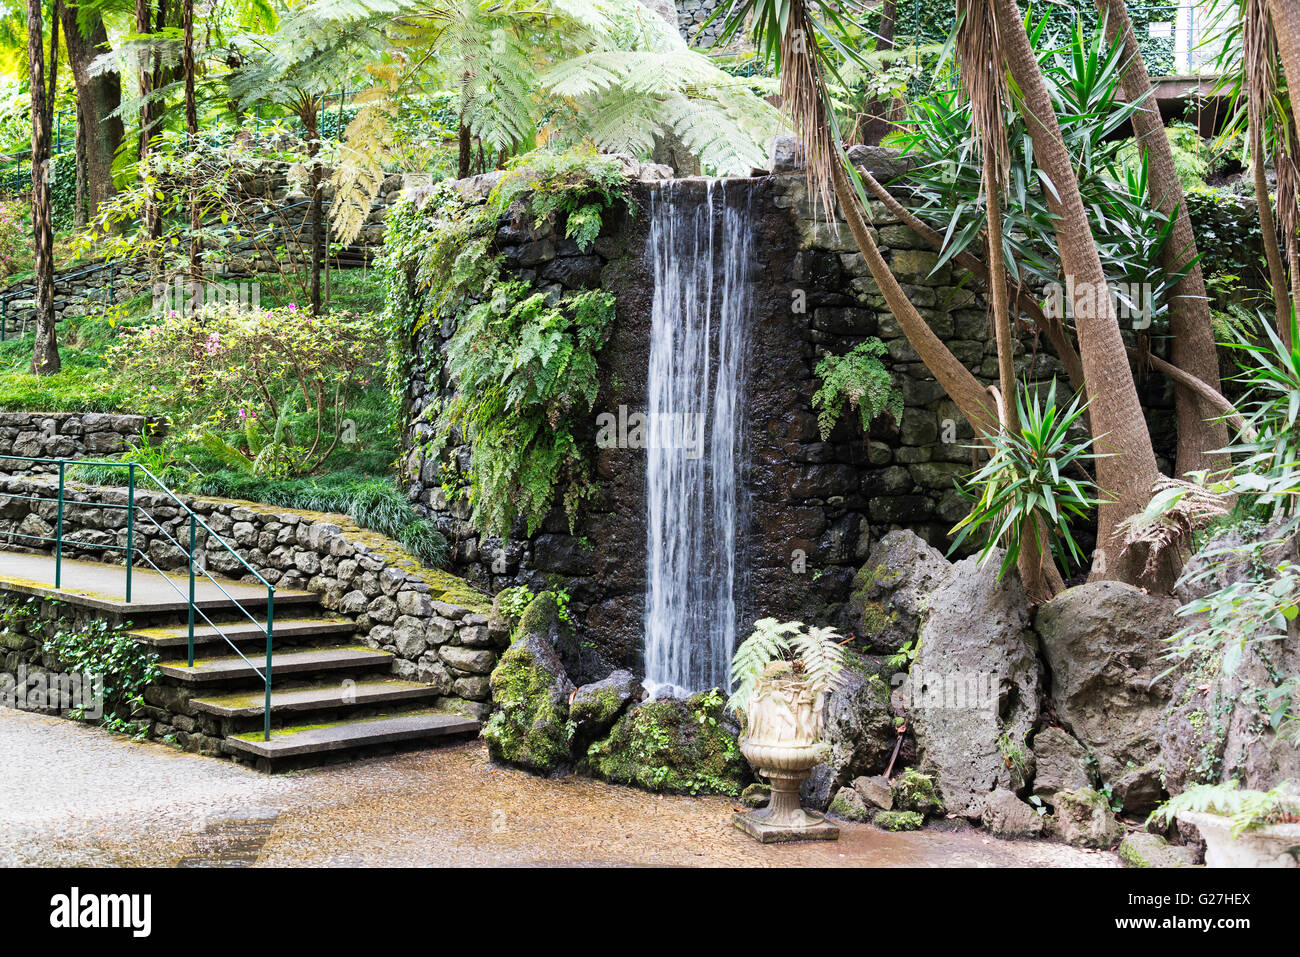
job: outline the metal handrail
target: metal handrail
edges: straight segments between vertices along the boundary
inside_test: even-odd
[[[262,680],[264,685],[264,740],[270,740],[270,731],[275,588],[205,521],[145,466],[139,463],[0,455],[0,461],[26,462],[51,468],[57,466],[58,476],[55,538],[14,531],[6,534],[10,537],[53,544],[55,559],[55,589],[61,588],[64,545],[124,551],[125,575],[125,603],[131,604],[133,571],[137,555],[186,601],[188,622],[187,666],[194,667],[195,616],[199,615]],[[86,507],[124,510],[126,514],[126,544],[104,545],[78,541],[64,536],[64,511],[67,504],[67,469],[69,465],[126,469],[127,473],[127,502],[123,504],[109,502],[85,503]],[[200,527],[207,533],[209,542],[215,540],[267,590],[266,618],[264,625],[196,560],[197,535]],[[195,598],[196,569],[254,625],[265,635],[265,664],[260,671],[220,627],[198,605]],[[135,527],[137,510],[150,520],[169,541],[187,554],[188,595],[141,549],[135,546]],[[138,475],[152,481],[157,488],[147,490],[152,496],[160,493],[176,505],[189,520],[189,546],[186,550],[136,498]],[[0,496],[10,499],[46,503],[49,498],[0,492]]]

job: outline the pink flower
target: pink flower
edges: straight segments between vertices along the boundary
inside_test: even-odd
[[[297,307],[295,302],[289,302],[286,307],[288,311],[292,312],[296,311]]]

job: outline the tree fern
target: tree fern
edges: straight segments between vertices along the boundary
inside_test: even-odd
[[[743,714],[759,680],[774,662],[789,661],[798,663],[801,680],[807,681],[818,691],[829,690],[836,682],[844,664],[845,655],[839,634],[829,627],[811,627],[799,622],[779,622],[773,618],[765,618],[756,622],[752,633],[737,649],[733,656],[730,674],[733,692],[727,706]]]

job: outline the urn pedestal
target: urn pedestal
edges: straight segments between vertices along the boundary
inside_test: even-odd
[[[762,843],[838,839],[840,829],[818,813],[804,810],[800,803],[800,786],[815,766],[826,760],[830,748],[823,741],[822,695],[805,682],[786,679],[760,680],[749,702],[746,733],[739,741],[741,752],[755,769],[771,782],[771,796],[768,806],[755,811],[734,814],[734,825]]]

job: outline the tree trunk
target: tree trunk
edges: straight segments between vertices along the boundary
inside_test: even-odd
[[[458,121],[458,178],[465,179],[470,175],[471,159],[471,139],[470,130],[465,120],[463,108]]]
[[[318,159],[320,144],[318,129],[318,100],[313,97],[309,108],[302,117],[308,138],[308,149],[310,168],[309,179],[311,191],[311,270],[310,299],[312,315],[320,315],[322,307],[321,288],[321,279],[323,256],[323,188],[320,163]]]
[[[139,94],[142,100],[139,118],[138,160],[141,178],[145,178],[149,151],[149,143],[156,115],[153,104],[147,100],[153,89],[154,67],[154,57],[141,52],[137,65]],[[160,238],[162,233],[160,212],[151,191],[147,191],[142,207],[141,214],[148,236],[154,239]],[[149,0],[135,0],[136,33],[148,34],[153,32],[150,16]],[[157,262],[151,264],[151,268],[157,270]]]
[[[92,61],[108,49],[108,38],[102,17],[96,13],[86,34],[78,27],[79,3],[66,2],[61,5],[64,38],[77,95],[79,121],[85,133],[85,168],[87,203],[91,215],[114,191],[112,164],[123,139],[123,122],[120,116],[112,115],[121,105],[121,77],[115,70],[90,76],[89,68]]]
[[[90,206],[89,199],[87,144],[87,134],[84,109],[79,104],[76,111],[75,154],[76,162],[75,206],[74,226],[79,230],[87,225]]]
[[[1098,453],[1097,480],[1107,501],[1099,507],[1097,551],[1090,578],[1138,582],[1142,575],[1143,557],[1131,554],[1120,555],[1120,544],[1115,538],[1116,524],[1142,510],[1150,500],[1152,486],[1160,475],[1111,297],[1069,154],[1065,146],[1052,102],[1015,0],[996,0],[999,31],[1008,66],[1022,97],[1021,106],[1038,164],[1056,190],[1045,190],[1048,206],[1054,216],[1065,277],[1073,282],[1071,303],[1090,400],[1091,427]],[[1165,567],[1157,585],[1162,591],[1172,585],[1171,568]]]
[[[1254,186],[1256,197],[1263,245],[1274,302],[1276,330],[1283,342],[1290,346],[1290,299],[1286,274],[1280,248],[1277,229],[1267,184],[1262,132],[1257,125],[1252,125],[1249,131],[1251,147]]]
[[[183,0],[182,14],[184,35],[182,65],[184,76],[184,99],[188,147],[191,152],[198,150],[197,133],[198,128],[195,89],[195,70],[193,26],[194,0]],[[201,213],[198,200],[198,175],[196,171],[192,176],[189,199],[189,226],[190,230],[189,257],[190,280],[197,292],[202,282],[201,249]]]
[[[1300,95],[1296,95],[1300,88],[1300,4],[1293,0],[1269,0],[1269,6],[1284,72],[1288,80],[1290,104],[1296,128],[1300,130]]]
[[[1134,132],[1149,154],[1149,190],[1163,213],[1173,219],[1172,234],[1162,253],[1162,266],[1172,274],[1186,267],[1186,274],[1174,288],[1170,306],[1173,364],[1197,377],[1217,391],[1221,387],[1217,353],[1206,290],[1193,231],[1168,138],[1124,0],[1094,0],[1100,14],[1105,17],[1108,39],[1122,35],[1127,66],[1120,80],[1127,100],[1141,104],[1132,117]],[[1178,437],[1176,470],[1179,475],[1223,465],[1223,457],[1209,454],[1228,445],[1227,428],[1220,422],[1209,421],[1212,412],[1194,396],[1180,390],[1175,394]]]
[[[887,100],[873,99],[868,105],[868,114],[862,135],[862,142],[869,146],[878,146],[883,138],[890,130],[894,104],[892,98]],[[895,45],[894,39],[897,10],[896,0],[884,0],[881,4],[881,20],[876,42],[876,51],[894,50]]]
[[[47,99],[41,0],[27,0],[27,18],[32,128],[31,159],[33,185],[31,199],[34,252],[35,322],[35,339],[31,373],[38,375],[50,375],[60,371],[61,363],[57,344],[53,295],[53,236],[50,185],[51,109]]]

